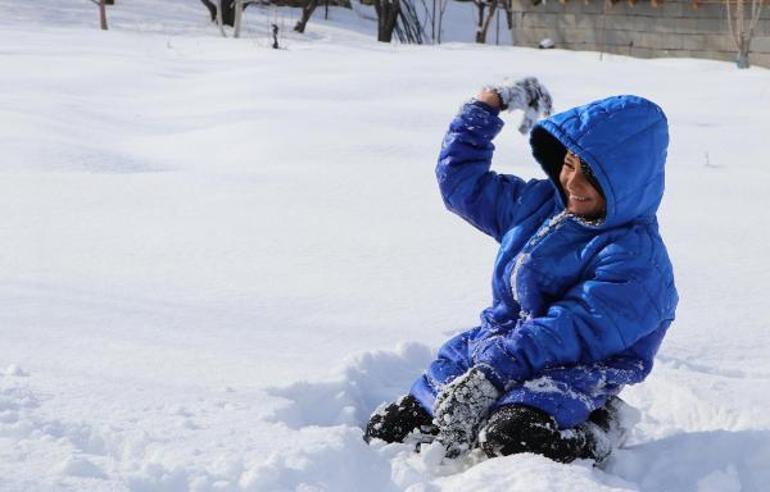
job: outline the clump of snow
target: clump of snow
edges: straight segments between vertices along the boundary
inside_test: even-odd
[[[312,382],[300,381],[285,387],[274,387],[267,390],[268,394],[289,400],[290,404],[277,410],[271,418],[297,429],[307,426],[326,426],[345,425],[362,427],[377,407],[383,404],[392,402],[406,393],[434,356],[433,351],[425,345],[414,343],[404,343],[393,351],[375,351],[362,353],[348,358],[329,380]]]
[[[80,457],[70,456],[56,467],[56,471],[61,474],[75,477],[94,478],[106,478],[104,471],[98,466],[86,458]]]
[[[742,486],[734,466],[730,465],[724,470],[719,470],[715,471],[698,481],[697,488],[697,492],[741,492]]]
[[[15,364],[11,364],[5,368],[3,372],[5,376],[28,377],[29,373],[24,370],[19,366]]]

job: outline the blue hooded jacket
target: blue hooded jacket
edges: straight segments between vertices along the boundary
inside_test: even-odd
[[[615,96],[560,113],[538,123],[529,137],[533,154],[550,179],[528,181],[489,171],[494,148],[491,142],[504,125],[496,110],[481,102],[467,103],[453,121],[444,140],[436,172],[445,206],[501,243],[492,276],[492,305],[482,312],[480,326],[459,335],[442,346],[437,359],[411,389],[428,411],[439,388],[472,366],[480,367],[491,381],[505,393],[497,405],[516,403],[538,407],[554,416],[562,428],[573,427],[625,385],[642,381],[650,371],[660,343],[674,317],[678,299],[668,254],[658,231],[656,215],[664,190],[664,171],[668,142],[668,127],[664,112],[651,101],[635,96]],[[567,212],[558,178],[566,151],[570,150],[589,166],[606,200],[606,215],[601,222],[589,222]]]

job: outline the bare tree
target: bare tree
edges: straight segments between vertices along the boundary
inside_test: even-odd
[[[430,8],[425,0],[420,0],[424,12],[425,24],[430,23],[430,39],[435,44],[440,44],[441,40],[441,34],[443,19],[449,0],[431,0],[431,4]]]
[[[235,21],[235,13],[234,0],[220,0],[219,5],[219,11],[222,20],[222,24],[227,26],[234,27]]]
[[[224,28],[223,14],[223,10],[222,8],[218,8],[216,14],[216,22],[223,37],[227,37],[227,34]]]
[[[212,22],[218,22],[218,18],[221,17],[223,25],[235,27],[238,7],[243,11],[250,5],[257,4],[262,0],[217,0],[216,2],[211,0],[200,0],[208,10]]]
[[[242,0],[234,0],[235,4],[234,23],[234,27],[233,38],[239,38],[240,36],[241,24],[243,12],[244,5]]]
[[[475,41],[482,44],[486,43],[486,38],[489,27],[499,8],[505,9],[509,29],[512,29],[512,6],[510,0],[473,0],[478,10],[477,27]]]
[[[302,15],[300,19],[294,27],[294,31],[301,33],[304,33],[305,28],[307,23],[310,19],[314,11],[318,5],[318,0],[306,0],[303,6]]]
[[[430,16],[431,22],[431,38],[434,43],[441,44],[441,38],[444,14],[449,3],[449,0],[433,0],[432,11]]]
[[[489,0],[473,0],[474,5],[477,7],[476,32],[475,39],[477,43],[484,43],[483,39],[481,35],[482,29],[484,23],[485,15],[485,10],[489,4]],[[480,42],[480,38],[482,39]]]
[[[395,28],[395,32],[400,42],[405,43],[422,44],[425,34],[420,18],[414,3],[410,0],[401,0],[400,7]]]
[[[377,14],[378,22],[378,41],[387,43],[391,42],[394,29],[395,29],[399,14],[401,9],[400,0],[374,0],[375,9]]]
[[[512,32],[513,28],[513,17],[512,0],[499,0],[501,6],[505,12],[505,19],[507,23],[508,32]],[[496,23],[495,44],[499,46],[500,40],[500,10],[498,10],[496,14]]]
[[[482,44],[486,43],[486,36],[490,23],[496,12],[498,5],[498,1],[496,0],[487,1],[483,0],[474,0],[474,1],[479,9],[479,17],[478,21],[475,41]],[[484,10],[484,6],[488,7],[487,13],[485,17]]]
[[[750,68],[749,58],[750,46],[762,9],[765,0],[725,0],[726,6],[728,23],[731,35],[738,51],[736,62],[738,69]],[[751,3],[751,11],[747,20],[745,4],[750,1]]]
[[[441,44],[441,38],[443,22],[444,15],[447,7],[449,3],[449,0],[438,0],[439,4],[438,15],[436,26],[436,37],[435,39],[437,43]]]
[[[211,19],[212,22],[217,20],[217,13],[218,9],[217,9],[216,5],[209,0],[200,0],[209,11]]]
[[[606,50],[607,42],[607,19],[610,8],[612,7],[611,0],[604,0],[602,10],[601,22],[600,27],[600,43],[599,60],[602,61],[604,54]],[[657,8],[657,0],[652,0],[651,4],[655,8]]]

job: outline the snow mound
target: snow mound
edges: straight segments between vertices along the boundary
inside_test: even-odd
[[[359,429],[342,426],[331,429],[312,428],[302,429],[301,436],[303,445],[285,453],[274,455],[264,463],[244,473],[239,484],[242,489],[250,491],[285,490],[376,490],[389,491],[398,489],[391,479],[390,465],[367,446]]]
[[[637,484],[640,490],[697,490],[702,492],[716,490],[736,490],[757,491],[766,489],[765,485],[770,482],[770,468],[766,467],[770,460],[770,431],[718,431],[685,433],[616,451],[606,471]]]
[[[592,466],[591,462],[586,461],[568,465],[559,464],[541,456],[530,454],[523,454],[487,460],[469,469],[465,473],[453,475],[436,480],[436,484],[440,490],[463,490],[486,491],[511,490],[544,491],[568,490],[602,492],[635,490],[634,485],[607,474]]]
[[[187,0],[121,0],[108,9],[110,31],[100,32],[93,2],[0,0],[0,51],[4,64],[0,84],[1,198],[5,212],[1,228],[3,342],[0,353],[0,490],[264,491],[307,490],[520,490],[765,491],[770,480],[770,416],[769,309],[763,298],[770,275],[765,251],[770,229],[762,226],[769,176],[761,143],[770,130],[770,112],[756,111],[770,98],[770,70],[758,68],[737,72],[731,63],[700,60],[639,60],[622,56],[456,43],[422,47],[377,43],[371,6],[317,13],[303,36],[290,30],[301,9],[253,6],[247,10],[242,39],[222,39],[201,3]],[[643,384],[625,389],[621,396],[644,413],[626,449],[618,450],[600,470],[585,462],[563,465],[529,455],[488,460],[476,450],[457,460],[443,460],[439,448],[363,442],[361,427],[375,407],[403,395],[433,356],[429,347],[415,343],[343,359],[338,370],[327,371],[345,356],[407,340],[440,344],[451,328],[472,326],[488,299],[489,269],[496,245],[446,213],[436,188],[433,170],[440,140],[457,106],[485,82],[537,74],[557,98],[558,111],[612,94],[634,92],[664,106],[672,128],[666,198],[658,219],[675,264],[682,301],[653,373]],[[544,176],[530,156],[528,142],[508,127],[496,142],[495,169],[530,179]],[[474,40],[474,4],[456,1],[448,6],[443,40]],[[281,50],[269,49],[271,23],[281,25]]]
[[[375,409],[380,405],[394,400],[408,391],[414,381],[422,372],[433,357],[433,351],[425,345],[414,343],[407,343],[398,346],[395,351],[376,351],[363,353],[349,358],[330,380],[317,382],[300,381],[283,388],[276,387],[267,389],[268,394],[289,400],[289,405],[276,412],[270,419],[274,421],[280,421],[292,428],[296,429],[306,426],[326,426],[345,425],[362,427]]]
[[[739,431],[683,432],[661,438],[648,430],[659,426],[651,415],[645,414],[645,423],[634,432],[633,446],[615,451],[605,466],[597,468],[587,461],[564,465],[531,454],[488,460],[477,450],[457,460],[443,460],[440,451],[424,444],[418,454],[410,445],[374,443],[370,446],[364,445],[361,428],[376,407],[405,393],[433,356],[433,351],[425,345],[407,342],[393,351],[368,352],[349,358],[327,380],[297,382],[288,386],[268,388],[268,395],[289,401],[268,416],[268,420],[284,424],[298,432],[296,439],[303,444],[273,454],[269,459],[241,474],[239,485],[247,490],[300,489],[318,487],[329,490],[355,490],[377,484],[376,490],[582,490],[612,491],[623,490],[688,490],[700,492],[719,490],[762,490],[761,484],[770,482],[770,471],[762,464],[770,462],[770,431]],[[693,405],[703,410],[703,404],[695,394],[680,394],[682,410]],[[673,396],[677,391],[663,391]],[[676,384],[665,382],[664,387]],[[715,408],[717,414],[725,411]]]
[[[729,466],[723,471],[716,471],[704,478],[698,481],[698,492],[741,492],[741,482],[738,480],[736,471],[733,466]]]

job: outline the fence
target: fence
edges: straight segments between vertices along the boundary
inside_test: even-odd
[[[537,46],[543,38],[550,38],[558,47],[577,50],[600,51],[640,57],[690,57],[734,61],[737,51],[729,31],[725,4],[716,0],[698,2],[669,0],[654,6],[648,1],[632,4],[628,2],[607,3],[602,0],[545,1],[535,6],[529,0],[513,0],[513,20],[512,37],[514,46]],[[770,68],[770,4],[765,4],[751,44],[750,60],[751,64]]]

